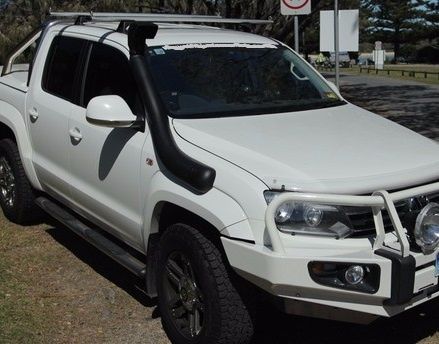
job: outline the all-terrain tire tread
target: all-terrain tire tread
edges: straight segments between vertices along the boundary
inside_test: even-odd
[[[218,344],[244,344],[249,343],[254,332],[252,319],[240,295],[230,279],[228,270],[222,254],[213,242],[196,229],[188,225],[179,223],[171,226],[163,235],[180,235],[181,239],[189,241],[195,240],[201,249],[201,253],[205,259],[201,260],[215,281],[217,286],[220,309],[221,314],[220,318],[223,323],[217,324],[220,336],[207,342]]]

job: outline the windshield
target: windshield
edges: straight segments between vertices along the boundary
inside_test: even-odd
[[[265,114],[313,109],[339,105],[343,103],[322,78],[289,49],[277,44],[189,44],[152,47],[148,49],[147,60],[160,95],[171,115],[178,118],[214,117]]]

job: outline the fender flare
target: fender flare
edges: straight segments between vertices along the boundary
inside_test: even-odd
[[[170,181],[163,173],[159,171],[154,176],[151,181],[150,190],[145,200],[143,238],[144,246],[146,251],[148,247],[149,236],[159,232],[159,215],[162,204],[170,203],[185,209],[200,217],[217,229],[219,233],[229,226],[242,222],[248,222],[248,217],[240,205],[231,197],[214,187],[208,192],[202,195],[196,195],[190,191],[183,187]],[[244,226],[246,233],[242,233],[243,236],[253,239],[253,233],[249,226]]]
[[[32,156],[33,152],[32,147],[24,120],[20,112],[13,106],[5,102],[0,100],[0,122],[8,127],[14,134],[25,172],[32,186],[40,191],[42,188],[37,176],[33,163]]]

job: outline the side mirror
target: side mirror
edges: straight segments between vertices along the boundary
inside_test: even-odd
[[[86,118],[88,122],[94,125],[113,128],[120,128],[137,127],[139,123],[136,117],[132,112],[125,100],[116,95],[110,95],[106,96],[99,96],[91,99],[87,107],[86,114]]]
[[[339,98],[343,100],[344,99],[341,94],[340,91],[334,83],[330,81],[326,80],[329,85],[331,89]]]

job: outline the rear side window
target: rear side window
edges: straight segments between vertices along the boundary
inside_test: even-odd
[[[98,96],[111,95],[117,95],[124,99],[134,114],[141,115],[143,107],[127,58],[122,52],[115,48],[101,43],[94,43],[90,54],[88,66],[86,72],[83,95],[81,104],[86,107],[91,99]]]
[[[43,79],[43,89],[47,92],[72,102],[74,101],[74,91],[75,79],[77,74],[80,61],[80,55],[85,42],[84,40],[70,37],[57,36],[54,39],[51,46],[45,68]]]

